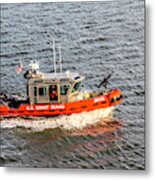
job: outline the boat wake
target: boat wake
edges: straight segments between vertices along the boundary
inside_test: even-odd
[[[73,130],[78,129],[82,130],[84,128],[89,126],[94,125],[100,122],[104,122],[103,123],[108,121],[112,119],[111,118],[113,113],[113,107],[107,107],[109,108],[95,110],[90,112],[83,112],[79,114],[73,114],[68,116],[64,115],[62,116],[49,118],[41,117],[34,117],[28,118],[30,117],[24,118],[18,117],[14,118],[10,118],[4,119],[1,120],[1,128],[5,129],[6,128],[16,128],[18,127],[23,128],[30,129],[35,132],[42,131],[49,129],[61,128],[67,130]]]

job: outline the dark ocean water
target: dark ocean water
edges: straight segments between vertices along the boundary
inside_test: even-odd
[[[61,43],[62,48],[63,70],[77,71],[87,77],[84,84],[88,89],[93,89],[107,74],[112,73],[111,82],[109,86],[118,88],[122,90],[125,97],[122,104],[116,107],[112,118],[111,115],[105,124],[102,120],[98,123],[82,129],[68,129],[57,126],[48,128],[48,123],[45,129],[39,130],[37,123],[31,128],[30,120],[18,119],[2,119],[3,124],[1,127],[1,155],[0,160],[1,166],[22,167],[45,167],[78,168],[124,169],[145,169],[145,122],[144,99],[145,92],[144,85],[144,0],[118,0],[106,2],[80,2],[58,3],[10,4],[1,4],[1,50],[1,91],[6,91],[9,93],[26,93],[25,81],[22,75],[17,76],[15,69],[21,59],[26,68],[31,60],[39,60],[41,72],[53,72],[52,47],[52,39],[55,38],[57,44]],[[7,126],[8,120],[11,120],[16,126]],[[22,121],[23,126],[16,125],[18,121]],[[44,118],[43,121],[51,122],[50,118]],[[92,118],[89,114],[81,118]],[[29,127],[24,126],[24,123],[30,123]],[[80,118],[72,116],[72,120]],[[56,120],[63,123],[59,117]],[[33,121],[38,123],[38,118]]]

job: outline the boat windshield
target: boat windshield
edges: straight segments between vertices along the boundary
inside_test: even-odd
[[[81,82],[77,82],[74,86],[72,90],[72,92],[74,92],[78,90],[81,84]]]

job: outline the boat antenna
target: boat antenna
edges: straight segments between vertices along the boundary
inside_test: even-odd
[[[56,59],[55,46],[55,39],[53,37],[53,54],[54,66],[54,72],[56,75]]]
[[[60,68],[60,72],[62,72],[62,64],[61,51],[61,45],[59,43],[59,58]]]

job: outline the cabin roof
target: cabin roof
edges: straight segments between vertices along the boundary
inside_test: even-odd
[[[76,79],[78,77],[82,77],[77,73],[73,73],[69,72],[71,73],[47,73],[43,74],[43,77],[41,78],[46,79],[48,80],[49,79],[59,79],[57,80],[66,79]]]
[[[60,80],[64,81],[67,81],[74,80],[72,81],[81,80],[79,79],[83,80],[84,78],[84,77],[79,75],[78,73],[74,72],[75,73],[71,72],[68,72],[64,73],[43,73],[35,74],[34,76],[34,73],[32,77],[31,75],[30,82],[34,82],[35,80],[39,80],[52,81],[50,80],[55,81],[62,81]]]

